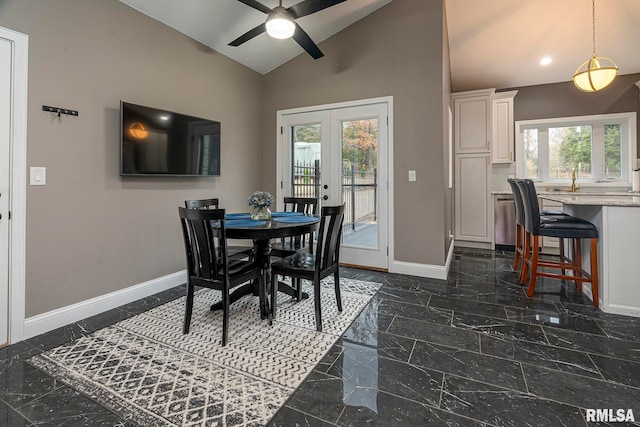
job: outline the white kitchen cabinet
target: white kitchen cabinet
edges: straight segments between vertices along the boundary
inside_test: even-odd
[[[509,91],[507,92],[499,92],[492,95],[491,100],[491,123],[492,121],[491,143],[492,163],[496,164],[505,163],[512,163],[514,160],[514,123],[513,110],[514,98],[518,91]]]
[[[455,241],[486,242],[491,242],[491,198],[489,193],[490,153],[461,154],[455,155]]]
[[[454,106],[454,142],[455,154],[486,152],[490,152],[491,146],[491,97],[494,93],[494,89],[472,91],[453,93],[452,98]]]

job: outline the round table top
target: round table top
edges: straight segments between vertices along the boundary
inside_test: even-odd
[[[282,213],[275,212],[271,219],[263,220],[252,220],[248,218],[248,214],[228,214],[225,222],[225,226],[227,238],[240,239],[266,240],[270,239],[310,233],[317,229],[320,221],[320,217],[308,215],[286,215]]]

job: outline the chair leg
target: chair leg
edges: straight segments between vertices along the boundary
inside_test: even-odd
[[[574,241],[575,248],[574,253],[574,257],[573,264],[575,265],[573,273],[576,277],[582,277],[582,243],[581,239],[576,238]],[[575,280],[576,288],[580,293],[582,290],[582,281]]]
[[[593,238],[591,241],[590,261],[591,265],[591,276],[592,280],[591,283],[592,293],[594,305],[597,309],[599,306],[599,292],[598,288],[599,286],[598,267],[597,244],[597,238]]]
[[[277,275],[273,274],[271,276],[271,308],[269,318],[269,324],[271,325],[276,315],[276,302],[277,298],[278,284]]]
[[[222,342],[222,346],[226,346],[227,341],[228,337],[228,327],[229,315],[230,299],[229,290],[223,290],[223,296],[222,294],[223,302],[222,306],[223,316],[223,323]]]
[[[533,251],[531,258],[531,268],[529,285],[527,293],[528,297],[532,297],[534,295],[537,273],[539,253],[539,236],[534,234],[533,239],[532,251]]]
[[[334,280],[335,292],[338,310],[340,313],[343,310],[342,305],[340,289],[339,278],[339,272],[337,269],[334,275]]]
[[[526,281],[528,272],[528,267],[531,248],[531,235],[526,231],[524,232],[523,253],[523,263],[519,279],[519,284],[524,285]]]
[[[187,287],[185,309],[185,317],[183,329],[183,334],[188,334],[190,327],[190,323],[192,315],[194,296],[195,287],[191,283],[187,283]]]
[[[296,299],[298,303],[302,301],[302,279],[300,278],[295,278]]]
[[[563,238],[559,238],[558,240],[559,244],[559,248],[560,262],[564,262],[566,258],[565,256],[564,245],[564,240]],[[566,273],[564,267],[561,271],[562,275],[565,275]]]
[[[262,283],[258,283],[258,287],[259,307],[260,311],[261,319],[265,319],[267,316],[267,306],[266,308],[268,298],[265,292],[265,284],[264,282]],[[273,273],[271,276],[273,277]],[[259,279],[258,282],[260,282]],[[253,279],[256,280],[258,279]]]
[[[522,247],[523,246],[522,241],[522,228],[520,224],[516,224],[516,235],[515,256],[513,268],[514,271],[517,271],[519,267],[521,259]]]
[[[320,279],[315,277],[314,282],[314,289],[315,307],[315,311],[316,323],[317,331],[322,332],[321,304],[320,297],[321,290],[320,285]]]

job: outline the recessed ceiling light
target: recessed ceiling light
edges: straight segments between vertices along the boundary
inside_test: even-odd
[[[540,60],[540,65],[544,65],[542,66],[549,65],[552,61],[553,60],[549,57],[545,57]]]
[[[165,121],[169,120],[169,116],[165,115],[161,115],[163,116],[159,116],[160,119],[164,121]]]

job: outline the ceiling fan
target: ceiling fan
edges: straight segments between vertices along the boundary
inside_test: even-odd
[[[282,7],[282,0],[279,0],[279,5],[271,9],[256,0],[237,0],[242,3],[268,15],[266,21],[247,32],[230,43],[229,46],[237,47],[259,35],[266,31],[271,36],[275,38],[285,39],[291,37],[311,56],[315,59],[325,56],[310,37],[294,20],[320,11],[345,1],[347,0],[305,0],[288,8]]]

